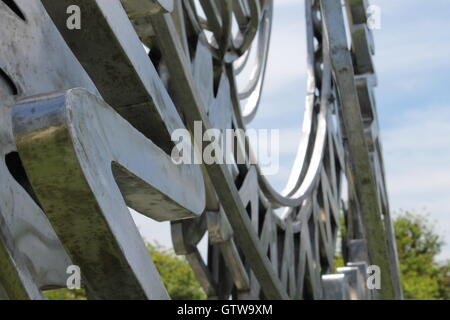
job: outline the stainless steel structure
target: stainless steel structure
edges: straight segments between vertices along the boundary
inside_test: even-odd
[[[90,299],[165,299],[169,297],[129,213],[128,206],[157,221],[171,221],[173,244],[177,253],[186,257],[209,298],[229,299],[342,299],[401,298],[394,236],[390,218],[373,90],[376,80],[372,59],[374,44],[367,23],[367,0],[346,0],[344,7],[339,0],[305,0],[307,32],[307,94],[303,128],[296,161],[286,188],[282,193],[276,191],[262,174],[258,164],[253,166],[247,138],[240,130],[232,157],[245,159],[242,164],[175,165],[170,157],[174,144],[170,135],[177,129],[186,128],[194,134],[196,121],[200,121],[203,129],[244,129],[257,113],[263,85],[269,45],[273,6],[272,0],[1,0],[0,8],[0,297],[8,299],[43,299],[42,289],[66,287],[68,265],[77,265],[81,268],[84,285]],[[335,274],[334,261],[338,229],[343,224],[342,250],[347,265]],[[378,265],[381,270],[381,289],[369,290],[366,285],[368,265]],[[67,27],[67,7],[78,5],[81,13],[81,29]],[[202,260],[197,245],[207,231],[209,239],[208,262]],[[245,86],[239,86],[236,79],[245,74],[251,74]],[[351,43],[347,42],[346,27],[350,32]]]

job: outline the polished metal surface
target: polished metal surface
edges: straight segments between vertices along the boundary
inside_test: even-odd
[[[0,299],[43,299],[42,290],[66,287],[68,265],[79,265],[83,278],[82,282],[90,299],[169,299],[168,295],[130,215],[128,207],[157,221],[171,221],[172,240],[176,254],[185,255],[208,297],[222,299],[401,299],[395,242],[389,209],[373,88],[377,82],[373,63],[374,45],[372,35],[366,23],[367,1],[346,0],[344,8],[336,0],[305,0],[307,58],[307,91],[304,120],[295,163],[285,189],[280,193],[270,184],[257,164],[244,131],[257,114],[265,79],[274,9],[272,0],[44,0],[40,1],[14,0],[0,3]],[[200,155],[206,147],[193,138],[199,128],[211,142],[210,129],[236,129],[237,148],[222,156],[233,161],[196,164],[175,164],[171,156],[176,144],[170,137],[180,129],[191,133],[190,145]],[[381,289],[367,289],[367,267],[373,263],[381,268]],[[339,228],[343,222],[346,231],[341,241],[346,266],[335,271],[335,258]],[[67,28],[67,7],[77,4],[81,13],[81,28]],[[207,232],[209,242],[207,263],[201,257],[198,244]],[[351,43],[347,42],[346,23],[350,32]],[[239,80],[249,74],[244,84]]]

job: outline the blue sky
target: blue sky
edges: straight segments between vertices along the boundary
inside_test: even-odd
[[[374,31],[376,50],[375,61],[379,85],[375,91],[383,144],[391,208],[394,212],[402,209],[428,212],[438,231],[450,245],[450,2],[447,0],[372,0],[371,4],[379,6],[381,10],[381,29]],[[253,128],[281,129],[280,149],[281,153],[279,174],[269,178],[280,190],[285,184],[293,162],[299,138],[305,99],[305,28],[303,0],[275,0],[275,12],[271,48],[264,92],[259,112],[252,124]],[[171,246],[169,225],[156,223],[135,215],[139,229],[148,240],[156,240],[167,246]],[[440,259],[450,259],[450,246],[446,245]]]
[[[393,210],[404,209],[423,210],[430,213],[430,217],[435,221],[438,232],[445,237],[447,244],[441,256],[442,260],[450,258],[450,88],[450,3],[445,0],[422,1],[416,0],[373,0],[372,3],[380,6],[382,13],[381,30],[375,31],[375,39],[377,46],[377,55],[375,60],[379,77],[379,84],[376,94],[384,147],[391,206]]]

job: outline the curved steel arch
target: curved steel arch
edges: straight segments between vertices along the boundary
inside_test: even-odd
[[[367,0],[345,0],[346,20],[340,2],[332,0],[305,0],[307,57],[307,93],[303,127],[295,164],[285,190],[279,193],[270,184],[254,160],[245,129],[257,113],[265,75],[271,32],[273,0],[198,1],[190,0],[46,0],[25,5],[26,0],[14,0],[21,15],[0,1],[0,113],[0,178],[0,297],[41,299],[45,289],[65,286],[65,269],[72,264],[80,266],[89,298],[131,298],[148,299],[168,297],[127,209],[127,205],[154,219],[170,221],[175,252],[185,255],[208,296],[223,299],[338,299],[401,298],[396,251],[385,185],[381,146],[372,89],[376,82],[372,60],[373,48],[371,31],[366,24]],[[208,129],[236,129],[236,148],[227,156],[234,159],[233,164],[174,165],[169,158],[175,144],[169,137],[177,129],[197,130],[196,122],[209,139]],[[381,267],[382,290],[368,290],[365,284],[369,263]],[[346,231],[341,242],[346,265],[335,273],[334,259],[341,217]],[[82,15],[82,29],[69,30],[66,23],[69,5],[79,5]],[[197,245],[207,231],[209,240],[208,262],[202,260]],[[236,78],[250,73],[245,86],[240,87]],[[198,141],[192,141],[198,153],[203,151]],[[351,44],[347,43],[345,24],[350,32]]]

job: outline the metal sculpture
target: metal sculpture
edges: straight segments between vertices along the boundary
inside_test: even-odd
[[[303,128],[296,161],[286,188],[281,194],[273,188],[256,165],[244,129],[256,115],[263,86],[270,38],[273,4],[272,0],[78,0],[2,1],[0,10],[0,297],[12,299],[43,299],[42,290],[65,287],[68,265],[80,266],[88,297],[94,299],[164,299],[169,298],[128,211],[128,206],[157,221],[170,221],[175,252],[186,257],[209,298],[229,299],[338,299],[401,298],[396,251],[385,186],[381,147],[372,88],[376,83],[372,60],[373,44],[367,22],[367,2],[363,0],[345,0],[346,20],[339,0],[305,0],[307,32],[307,94]],[[170,136],[178,129],[186,129],[193,133],[200,128],[212,142],[207,129],[237,129],[235,147],[227,157],[244,160],[226,164],[220,161],[199,165],[173,162],[170,155],[176,147]],[[334,258],[341,215],[346,232],[342,239],[343,254],[347,265],[334,274]],[[381,271],[381,289],[369,290],[366,285],[368,265],[377,265]],[[81,28],[67,28],[67,9],[75,4],[82,14]],[[208,263],[202,260],[197,245],[207,231],[209,240]],[[243,87],[236,79],[250,69],[251,75]],[[350,28],[351,48],[347,44],[345,24]],[[203,152],[198,141],[191,141],[199,154]]]

